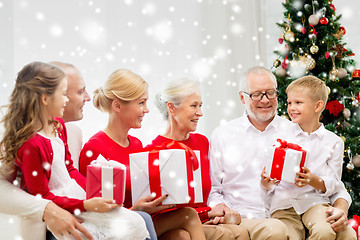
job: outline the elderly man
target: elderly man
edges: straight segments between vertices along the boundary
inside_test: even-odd
[[[277,116],[277,84],[275,76],[268,70],[262,67],[253,67],[247,73],[245,79],[241,83],[240,99],[245,106],[245,115],[217,128],[212,135],[210,145],[210,164],[212,184],[212,189],[209,198],[209,205],[225,213],[231,209],[240,213],[242,220],[240,225],[248,229],[251,239],[273,239],[279,240],[288,238],[288,232],[284,223],[276,219],[267,218],[264,201],[261,195],[260,180],[262,165],[261,150],[272,145],[276,139],[285,135],[290,122],[286,119]],[[328,215],[328,222],[335,221],[332,226],[335,231],[341,231],[345,229],[347,222],[347,212],[351,199],[343,185],[332,198],[330,202],[334,205],[327,210]],[[222,219],[213,219],[218,222],[225,221],[226,217]]]

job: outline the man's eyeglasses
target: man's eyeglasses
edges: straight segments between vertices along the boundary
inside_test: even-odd
[[[255,92],[251,94],[247,93],[243,91],[242,92],[247,95],[254,101],[261,101],[264,96],[266,96],[269,100],[271,99],[275,99],[278,95],[278,91],[276,90],[268,90],[264,92]]]

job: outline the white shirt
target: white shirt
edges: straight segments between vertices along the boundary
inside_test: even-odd
[[[277,138],[287,139],[290,132],[291,122],[284,118],[276,116],[263,132],[259,131],[249,122],[248,116],[243,116],[215,129],[211,138],[209,155],[212,186],[208,201],[208,205],[213,206],[217,204],[222,203],[239,212],[242,218],[263,218],[267,217],[264,201],[262,197],[262,191],[260,187],[260,177],[263,166],[263,150],[272,146],[275,142]],[[351,199],[343,184],[336,187],[335,195],[330,198],[332,204],[339,198],[344,198],[351,205]]]
[[[71,153],[71,158],[73,161],[73,166],[77,169],[79,169],[79,160],[80,152],[82,148],[83,141],[82,137],[82,133],[81,129],[75,124],[76,123],[70,122],[65,123],[65,124],[67,131],[67,141],[70,153]]]
[[[289,136],[290,139],[287,141],[300,145],[303,149],[307,151],[307,160],[306,167],[314,174],[324,180],[326,190],[325,194],[313,188],[312,186],[308,185],[304,187],[297,187],[295,184],[282,181],[272,190],[267,193],[272,195],[270,198],[266,198],[269,204],[269,208],[270,214],[279,209],[287,209],[293,207],[294,209],[299,215],[305,212],[311,207],[317,204],[326,203],[330,203],[329,197],[335,193],[339,187],[337,185],[341,185],[341,178],[343,161],[344,143],[342,139],[333,133],[325,129],[325,127],[321,124],[320,128],[310,134],[304,133],[298,124],[292,124],[293,135],[294,137]]]

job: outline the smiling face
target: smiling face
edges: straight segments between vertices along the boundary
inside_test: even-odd
[[[240,93],[241,100],[245,105],[246,110],[250,121],[256,128],[258,124],[265,125],[271,122],[274,117],[276,113],[277,105],[277,99],[269,99],[264,95],[260,101],[255,101],[251,99],[248,95]],[[274,82],[267,73],[259,73],[257,74],[249,73],[246,79],[247,83],[246,91],[248,94],[259,93],[263,93],[269,90],[276,90],[276,86]]]
[[[53,95],[49,96],[50,95],[45,95],[44,98],[45,109],[47,114],[47,119],[50,120],[54,118],[55,117],[60,117],[60,119],[63,115],[66,104],[69,101],[67,97],[67,79],[65,76],[60,82],[55,91]]]
[[[288,114],[293,122],[302,125],[306,125],[313,122],[318,120],[317,110],[319,101],[314,101],[309,95],[306,90],[302,89],[302,90],[295,88],[288,92],[287,97],[287,104],[288,102],[287,110]]]
[[[141,128],[141,125],[144,115],[149,112],[147,105],[148,95],[148,91],[146,90],[140,97],[132,101],[131,101],[124,103],[120,103],[120,112],[121,122],[126,125],[129,129],[132,128]]]
[[[86,102],[91,100],[85,88],[85,83],[80,73],[77,69],[73,68],[66,69],[66,74],[68,78],[68,89],[67,94],[69,101],[65,108],[63,119],[65,122],[82,120],[83,116],[83,107]]]
[[[199,118],[203,116],[202,109],[201,111],[202,104],[201,95],[197,92],[194,93],[184,98],[184,100],[177,106],[172,105],[172,109],[170,109],[170,113],[173,118],[175,121],[179,130],[185,133],[196,131]]]

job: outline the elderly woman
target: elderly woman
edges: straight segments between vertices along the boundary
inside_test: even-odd
[[[157,95],[156,104],[167,123],[166,132],[162,135],[157,136],[148,147],[161,146],[169,142],[176,141],[186,145],[192,149],[200,151],[200,160],[202,179],[203,203],[188,204],[189,207],[193,207],[197,212],[203,224],[203,230],[207,239],[215,240],[216,239],[238,239],[244,240],[249,239],[247,230],[239,226],[241,219],[240,214],[230,209],[226,212],[220,211],[207,206],[207,201],[211,187],[211,183],[209,171],[209,161],[208,157],[209,143],[208,139],[203,135],[191,132],[196,131],[198,122],[203,115],[201,108],[202,104],[201,96],[197,82],[186,79],[180,79],[169,83],[169,84],[162,92]]]

